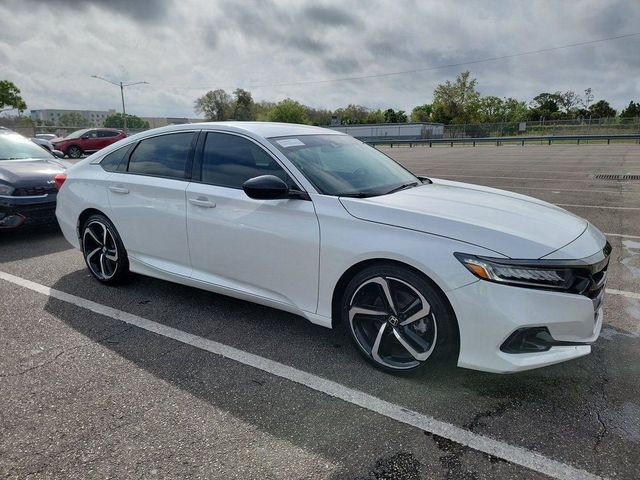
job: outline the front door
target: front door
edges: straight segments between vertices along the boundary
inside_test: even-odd
[[[98,137],[98,130],[89,130],[82,138],[82,147],[83,151],[90,152],[99,150],[101,147],[99,146],[101,141]]]
[[[248,197],[241,188],[245,180],[261,175],[276,175],[288,182],[293,182],[285,171],[272,156],[256,143],[245,137],[226,133],[208,132],[204,142],[199,171],[194,172],[194,179],[200,178],[200,182],[192,182],[187,189],[187,230],[194,278],[298,308],[304,311],[315,312],[317,305],[319,254],[319,226],[312,201],[296,199],[270,200],[255,200]]]

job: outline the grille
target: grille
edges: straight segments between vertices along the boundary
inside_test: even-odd
[[[640,180],[640,174],[595,174],[593,178],[603,180],[628,181],[635,181]]]
[[[56,193],[55,185],[50,186],[42,186],[32,187],[18,188],[14,191],[13,196],[38,196],[47,194]]]
[[[595,312],[597,312],[601,305],[604,297],[606,281],[607,277],[608,261],[601,266],[599,266],[594,270],[587,269],[576,271],[576,277],[570,291],[586,296],[592,300]]]

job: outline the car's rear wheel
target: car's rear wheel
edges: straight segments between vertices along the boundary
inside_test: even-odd
[[[81,157],[83,153],[82,149],[78,146],[76,145],[72,145],[67,149],[66,154],[71,158],[72,158],[76,159]]]
[[[129,273],[129,264],[126,250],[115,227],[109,219],[102,215],[98,214],[89,217],[84,223],[82,230],[81,240],[83,255],[88,268],[94,278],[105,284],[115,285],[126,279]]]
[[[383,370],[394,372],[415,370],[447,357],[458,347],[458,336],[455,315],[441,292],[425,278],[409,269],[391,265],[376,265],[367,268],[355,275],[346,288],[342,303],[342,318],[357,348],[370,363]]]

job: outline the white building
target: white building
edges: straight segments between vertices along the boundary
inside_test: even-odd
[[[44,122],[46,121],[58,126],[60,117],[66,114],[81,114],[92,126],[102,126],[107,117],[116,113],[117,112],[113,109],[106,111],[82,110],[71,110],[49,109],[43,109],[39,110],[30,110],[30,118],[35,122],[40,121]]]
[[[331,126],[328,128],[345,133],[364,141],[383,140],[412,140],[436,138],[442,138],[444,131],[444,125],[440,123],[385,123],[381,124],[356,124]]]

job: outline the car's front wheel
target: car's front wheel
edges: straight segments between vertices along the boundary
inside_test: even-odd
[[[76,145],[72,145],[67,149],[66,153],[69,157],[70,158],[76,159],[81,157],[83,153],[82,149],[78,146]]]
[[[87,266],[94,278],[105,284],[115,285],[126,279],[129,273],[129,264],[126,250],[115,227],[109,219],[102,215],[97,214],[89,217],[83,224],[81,237],[82,251]]]
[[[458,347],[458,333],[455,315],[441,292],[425,278],[411,270],[393,265],[374,265],[358,273],[350,282],[345,290],[342,302],[342,319],[358,349],[369,362],[381,369],[394,372],[414,370],[449,356]]]

